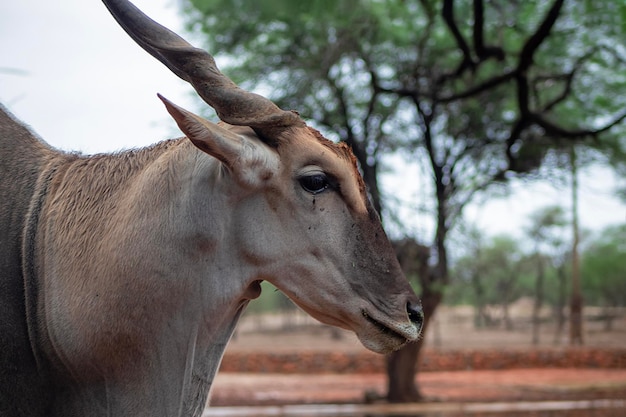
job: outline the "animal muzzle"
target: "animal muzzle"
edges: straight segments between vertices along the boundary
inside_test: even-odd
[[[406,305],[406,310],[410,321],[417,329],[418,337],[421,332],[423,327],[424,321],[424,315],[422,307],[420,302],[413,302],[409,301]]]

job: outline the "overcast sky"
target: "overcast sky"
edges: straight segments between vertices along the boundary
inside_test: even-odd
[[[153,143],[179,134],[156,95],[157,91],[178,104],[194,109],[189,86],[170,72],[167,68],[137,46],[117,24],[100,0],[62,0],[56,1],[20,0],[0,2],[0,100],[19,118],[28,124],[46,141],[65,150],[77,150],[88,153],[116,150]],[[156,20],[177,31],[182,27],[175,0],[137,0],[136,4]]]
[[[138,47],[117,24],[99,0],[21,0],[0,2],[0,102],[50,144],[61,149],[90,153],[112,151],[142,146],[181,135],[156,96],[157,91],[181,106],[195,111],[197,104],[192,98],[192,89],[164,66]],[[526,220],[526,215],[539,206],[559,204],[569,207],[569,191],[545,183],[534,185],[516,185],[513,198],[495,200],[469,207],[465,214],[489,233],[518,233]],[[581,177],[581,222],[583,227],[597,229],[606,225],[626,222],[626,206],[612,198],[615,179],[609,170],[584,171]],[[176,0],[136,0],[135,4],[155,20],[180,33],[182,26]],[[414,207],[429,196],[420,191],[420,181],[407,183],[406,178],[416,178],[404,173],[401,181],[387,181],[391,190],[400,194]],[[420,220],[412,226],[418,234],[430,234],[431,227]]]

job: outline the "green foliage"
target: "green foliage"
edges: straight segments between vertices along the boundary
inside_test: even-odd
[[[561,146],[563,139],[584,139],[588,134],[623,115],[626,104],[626,54],[619,46],[626,35],[621,17],[625,8],[615,1],[567,2],[558,12],[556,23],[543,34],[540,29],[556,2],[537,1],[484,3],[484,23],[477,29],[472,0],[456,1],[453,7],[454,24],[465,44],[467,52],[452,34],[451,25],[444,20],[442,1],[366,0],[292,2],[288,0],[186,0],[190,28],[207,33],[208,50],[231,57],[232,64],[224,71],[246,88],[265,90],[283,108],[294,108],[332,138],[346,141],[354,148],[377,206],[381,206],[376,181],[383,154],[399,150],[423,149],[427,152],[413,152],[417,163],[433,167],[433,178],[443,190],[436,203],[446,205],[444,224],[451,226],[475,193],[485,190],[492,182],[506,179],[506,170],[523,174],[536,171],[546,160],[550,146]],[[623,123],[603,133],[602,140],[588,143],[617,156],[626,154]],[[478,32],[484,38],[481,51],[475,37]]]
[[[590,245],[585,251],[582,257],[582,280],[583,290],[587,303],[608,306],[626,306],[626,225],[606,228]]]
[[[453,304],[467,302],[473,305],[498,305],[511,302],[528,292],[527,279],[523,279],[528,269],[526,258],[516,239],[503,235],[490,238],[485,244],[480,243],[467,255],[459,259],[452,271],[452,287],[463,288],[462,292],[455,289],[446,293],[446,301]],[[461,298],[453,298],[455,294],[463,293]]]
[[[521,247],[520,242],[508,236],[499,236],[488,239],[482,236],[480,241],[474,240],[467,243],[474,246],[454,264],[450,288],[446,291],[446,302],[453,304],[469,304],[477,306],[481,304],[500,304],[513,301],[521,296],[536,297],[535,266],[536,258],[535,249]],[[582,283],[585,303],[589,305],[620,307],[626,306],[626,225],[608,227],[587,243],[581,254],[582,264]],[[550,306],[557,307],[562,300],[558,299],[560,293],[569,293],[568,286],[571,275],[568,249],[562,248],[552,249],[548,246],[542,256],[546,256],[545,285],[544,301]],[[558,211],[552,207],[535,212],[535,220],[545,214]]]
[[[255,314],[288,310],[296,308],[286,296],[272,285],[268,282],[264,281],[261,284],[262,291],[260,296],[256,299],[251,301],[247,309],[247,314]]]
[[[378,190],[378,176],[387,169],[383,156],[401,150],[432,179],[434,230],[431,243],[437,264],[428,285],[444,287],[447,280],[446,236],[474,196],[515,175],[532,175],[548,163],[563,167],[568,155],[565,151],[576,143],[577,153],[596,148],[610,163],[626,167],[626,93],[626,54],[622,39],[626,39],[625,6],[612,0],[570,2],[535,0],[508,2],[413,0],[321,0],[302,2],[286,0],[185,0],[189,27],[206,35],[208,51],[231,58],[223,71],[244,87],[261,92],[286,109],[296,109],[331,139],[344,140],[353,147],[376,208],[383,208],[384,190]],[[473,10],[479,4],[484,7],[482,21]],[[494,269],[489,274],[495,282],[499,273]],[[505,261],[492,259],[489,268]],[[504,285],[492,283],[490,291]],[[527,275],[519,271],[520,280]]]
[[[565,242],[565,238],[563,234],[563,229],[568,223],[563,208],[559,206],[550,206],[546,207],[542,207],[531,213],[529,220],[529,225],[526,231],[527,235],[534,243],[537,252],[547,252],[552,249],[557,250],[561,250]]]

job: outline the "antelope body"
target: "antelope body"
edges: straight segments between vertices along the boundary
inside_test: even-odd
[[[212,57],[148,18],[126,0],[103,0],[113,15],[135,41],[194,87],[201,97],[216,110],[223,123],[213,124],[160,97],[186,138],[165,142],[143,149],[108,155],[85,156],[63,153],[49,147],[0,107],[0,416],[197,416],[202,413],[212,381],[238,317],[248,302],[260,294],[259,282],[269,280],[319,321],[354,331],[367,349],[386,354],[417,338],[421,325],[421,306],[402,273],[378,217],[369,202],[352,153],[347,147],[329,142],[293,112],[283,111],[266,98],[241,90],[216,69]]]

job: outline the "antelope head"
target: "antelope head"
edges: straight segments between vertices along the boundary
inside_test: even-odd
[[[345,144],[332,143],[306,124],[296,112],[282,110],[268,99],[241,89],[219,71],[211,55],[192,46],[176,34],[152,20],[126,0],[103,0],[117,21],[140,46],[193,86],[201,98],[214,108],[222,122],[218,125],[201,118],[161,97],[168,111],[184,133],[199,149],[217,159],[245,195],[246,203],[230,210],[235,227],[237,259],[258,267],[257,277],[271,282],[303,309],[320,321],[354,331],[365,346],[373,351],[387,353],[418,337],[423,319],[420,303],[403,274],[377,214],[370,203],[353,154]]]

